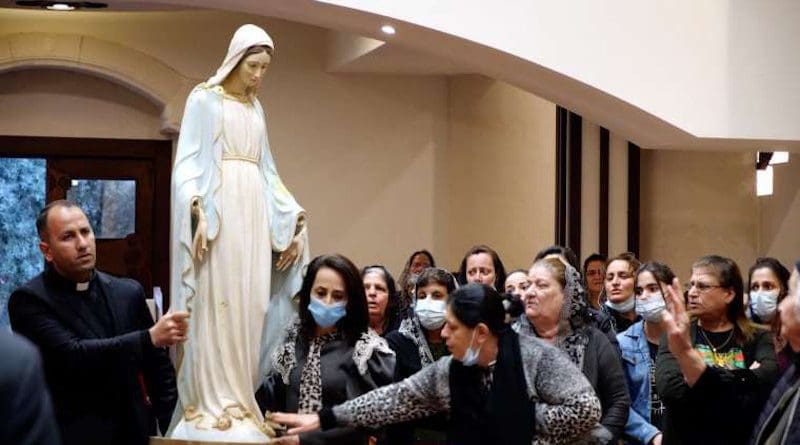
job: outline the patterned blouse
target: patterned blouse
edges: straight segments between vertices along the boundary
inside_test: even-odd
[[[532,444],[561,444],[581,442],[588,439],[591,430],[597,426],[601,413],[601,405],[591,386],[582,373],[563,353],[537,339],[528,339],[519,343],[528,391],[527,397],[535,402],[535,417],[536,435]],[[450,410],[450,398],[449,375],[452,356],[445,356],[403,381],[377,389],[342,404],[333,407],[333,414],[339,426],[379,427],[389,424],[419,419]]]

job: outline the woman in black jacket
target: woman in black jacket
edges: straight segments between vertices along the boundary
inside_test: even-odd
[[[431,365],[442,356],[449,355],[444,339],[441,334],[445,319],[447,301],[448,297],[457,287],[455,279],[448,271],[438,268],[426,268],[418,277],[411,308],[410,315],[401,321],[399,329],[389,333],[386,337],[388,345],[396,353],[395,381],[400,381]],[[445,443],[446,435],[446,417],[442,414],[416,422],[408,422],[387,427],[381,444],[404,445],[420,442],[428,444]]]
[[[789,294],[780,302],[779,309],[781,321],[781,335],[788,343],[794,353],[792,364],[773,390],[755,427],[751,441],[751,445],[775,444],[784,445],[800,443],[800,354],[800,292],[800,261],[798,261],[789,281]]]
[[[450,295],[442,334],[452,355],[445,356],[405,380],[370,392],[357,398],[331,408],[325,407],[315,414],[274,413],[273,421],[291,426],[290,434],[317,429],[329,430],[340,426],[378,427],[397,422],[419,419],[439,413],[448,413],[448,443],[463,445],[501,444],[506,445],[539,445],[579,443],[595,425],[600,416],[600,404],[589,383],[573,363],[557,349],[536,339],[522,339],[506,324],[522,311],[519,304],[501,296],[488,285],[470,284],[458,289]],[[274,442],[284,444],[283,437]]]
[[[663,420],[664,444],[746,444],[767,395],[778,377],[778,369],[770,332],[758,328],[745,317],[743,298],[743,281],[737,264],[728,258],[712,255],[700,258],[693,264],[687,299],[688,311],[679,282],[676,278],[667,293],[668,311],[664,313],[663,323],[666,333],[666,341],[662,339],[656,363],[656,383],[658,392],[667,407]]]
[[[529,283],[525,296],[526,309],[516,326],[523,343],[526,336],[535,336],[558,347],[580,368],[595,390],[602,404],[601,430],[595,430],[595,437],[602,443],[608,443],[621,437],[627,420],[630,404],[630,399],[625,378],[618,353],[605,334],[588,324],[585,317],[586,303],[579,273],[570,265],[558,258],[546,257],[534,263],[529,272]]]

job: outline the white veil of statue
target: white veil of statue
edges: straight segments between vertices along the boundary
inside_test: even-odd
[[[181,126],[172,178],[171,249],[171,308],[190,311],[189,330],[178,365],[179,400],[168,437],[185,439],[232,441],[265,441],[262,416],[253,395],[266,374],[270,352],[281,339],[286,325],[296,311],[291,299],[300,288],[303,270],[309,260],[305,213],[283,184],[277,172],[269,146],[264,112],[252,88],[247,95],[227,94],[222,85],[252,47],[268,47],[270,55],[275,46],[264,30],[254,25],[245,25],[236,30],[222,65],[208,81],[195,87],[188,97]],[[206,224],[207,246],[201,259],[193,256],[194,233],[198,226],[191,210],[194,202],[200,206]],[[297,260],[283,270],[276,268],[280,254],[292,246],[299,249]]]

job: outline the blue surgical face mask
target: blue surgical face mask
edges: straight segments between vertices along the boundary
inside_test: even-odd
[[[473,350],[472,346],[472,342],[474,341],[477,330],[478,329],[474,329],[470,343],[467,350],[464,355],[464,357],[460,360],[464,366],[468,366],[468,367],[477,365],[478,361],[478,357],[482,346],[479,346]]]
[[[646,322],[658,323],[662,321],[664,311],[666,307],[665,301],[661,293],[656,293],[652,294],[649,294],[646,299],[637,299],[635,303],[635,312],[643,318]]]
[[[311,297],[308,308],[317,325],[322,328],[328,328],[334,326],[340,319],[346,315],[346,301],[329,305],[314,297]]]

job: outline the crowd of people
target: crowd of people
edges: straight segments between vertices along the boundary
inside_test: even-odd
[[[393,383],[343,402],[324,403],[319,410],[271,413],[270,419],[288,427],[282,443],[308,443],[304,435],[344,428],[359,428],[379,443],[456,443],[751,444],[800,444],[800,374],[796,368],[800,360],[800,297],[797,264],[792,273],[775,258],[757,258],[745,277],[733,260],[716,255],[701,256],[693,264],[684,285],[670,267],[657,261],[641,262],[633,253],[625,252],[609,258],[594,253],[581,264],[573,251],[557,245],[539,251],[529,268],[507,272],[497,252],[481,244],[468,250],[454,274],[434,266],[433,254],[422,249],[408,257],[400,288],[381,305],[398,328],[381,331],[397,358]],[[380,267],[381,288],[394,288],[389,271]],[[364,286],[369,285],[376,266],[364,269]]]
[[[712,254],[695,260],[684,285],[668,265],[654,261],[642,262],[628,251],[607,259],[596,253],[581,263],[570,249],[554,245],[537,253],[528,268],[507,272],[498,252],[480,244],[468,250],[454,273],[437,266],[431,251],[421,250],[411,254],[397,283],[385,265],[358,266],[340,254],[319,255],[309,263],[297,299],[297,316],[284,331],[254,398],[266,420],[262,427],[279,444],[702,444],[800,444],[800,299],[797,262],[791,272],[775,258],[757,258],[745,277],[733,260]],[[66,200],[48,204],[37,222],[47,270],[13,293],[8,306],[13,329],[39,348],[18,337],[0,336],[0,349],[20,358],[0,365],[5,420],[0,442],[20,444],[144,444],[149,436],[165,432],[177,402],[176,374],[164,347],[190,340],[190,314],[172,311],[154,323],[146,309],[142,288],[133,280],[116,278],[95,270],[93,231],[81,209]]]

